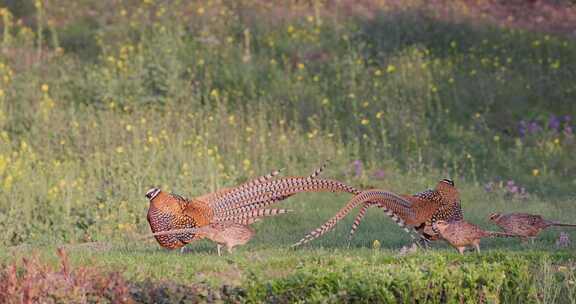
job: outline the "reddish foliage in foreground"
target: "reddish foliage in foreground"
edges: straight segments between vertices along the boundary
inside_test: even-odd
[[[0,303],[85,303],[92,302],[133,303],[130,296],[128,284],[119,273],[102,273],[95,268],[81,267],[72,270],[65,251],[59,247],[58,252],[61,265],[59,270],[55,270],[39,261],[38,257],[22,258],[22,266],[15,262],[9,265],[3,265],[0,271]]]

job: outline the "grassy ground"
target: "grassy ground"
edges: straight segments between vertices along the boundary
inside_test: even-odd
[[[334,231],[300,249],[292,250],[288,248],[307,232],[318,226],[331,216],[347,199],[348,195],[320,194],[307,195],[303,194],[281,204],[292,209],[295,213],[259,222],[254,225],[257,231],[255,238],[248,244],[239,248],[232,256],[217,257],[215,245],[208,241],[201,241],[188,246],[189,252],[185,254],[161,249],[153,239],[141,241],[133,234],[125,234],[122,243],[104,240],[86,244],[66,244],[73,262],[85,265],[101,265],[110,269],[123,269],[129,277],[139,279],[176,279],[181,282],[194,281],[228,282],[229,278],[237,283],[245,270],[251,269],[260,273],[273,276],[276,271],[280,274],[292,269],[299,260],[332,258],[338,256],[371,260],[375,257],[382,259],[388,258],[395,263],[402,260],[393,257],[398,255],[400,247],[409,243],[410,239],[404,231],[397,227],[384,215],[376,210],[371,210],[348,248],[346,240],[351,222],[351,216],[341,222]],[[499,230],[489,223],[485,216],[494,211],[514,211],[518,210],[542,214],[546,217],[568,222],[576,211],[570,202],[515,201],[496,197],[490,198],[474,187],[463,187],[463,205],[466,219],[487,229]],[[522,244],[518,239],[487,239],[482,242],[482,256],[489,260],[491,256],[508,252],[513,255],[545,255],[560,256],[567,260],[575,259],[574,245],[564,249],[556,249],[555,244],[559,231],[566,231],[573,240],[576,236],[575,230],[551,228],[543,232],[534,244]],[[22,245],[3,249],[3,261],[24,256],[36,251],[47,257],[55,257],[55,245],[43,246]],[[441,242],[436,242],[431,250],[415,255],[420,259],[430,254],[432,259],[454,258],[456,251]],[[234,266],[241,263],[244,267],[234,279]],[[373,250],[375,239],[380,242],[381,249]],[[471,259],[476,259],[477,254],[470,252]],[[227,275],[210,275],[223,271]],[[265,269],[275,269],[268,273]]]
[[[139,282],[148,280],[157,281],[172,281],[183,284],[207,282],[215,286],[223,284],[238,285],[243,284],[254,273],[263,280],[282,278],[295,273],[301,267],[310,265],[329,266],[337,261],[339,267],[354,267],[361,264],[368,269],[375,267],[402,267],[404,261],[430,263],[450,261],[459,265],[469,263],[473,264],[485,262],[494,263],[507,254],[512,258],[527,259],[542,257],[547,257],[556,265],[573,265],[575,256],[572,250],[559,250],[549,251],[542,244],[529,248],[496,244],[485,245],[482,255],[470,253],[462,257],[456,252],[443,246],[437,246],[431,251],[409,254],[405,256],[400,255],[398,250],[363,248],[311,248],[296,250],[266,246],[250,246],[240,249],[232,255],[217,256],[214,246],[199,244],[191,251],[184,253],[163,250],[153,246],[134,243],[124,244],[96,244],[65,247],[74,266],[94,266],[107,271],[121,271],[128,280]],[[37,253],[47,262],[57,266],[56,247],[32,247],[13,249],[3,252],[2,261]]]

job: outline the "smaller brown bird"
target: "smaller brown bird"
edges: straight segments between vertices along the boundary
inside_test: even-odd
[[[252,228],[247,225],[237,224],[230,224],[232,225],[214,224],[199,228],[199,234],[217,243],[217,247],[218,255],[221,256],[221,247],[226,246],[228,253],[232,254],[232,249],[236,246],[245,244],[254,236],[255,232]]]
[[[206,238],[218,244],[217,245],[218,256],[221,256],[221,247],[225,245],[228,252],[232,254],[232,250],[235,246],[247,244],[254,235],[255,231],[247,225],[235,223],[216,223],[197,228],[193,228],[177,229],[155,233],[150,236],[160,236],[184,233],[193,233],[197,235],[198,239]]]
[[[463,254],[467,246],[473,245],[479,254],[480,251],[480,239],[487,237],[515,237],[517,235],[499,232],[486,231],[475,225],[463,220],[451,222],[447,222],[442,220],[434,224],[441,237],[457,250],[461,254]]]
[[[542,230],[552,226],[559,226],[576,227],[576,224],[566,224],[548,220],[545,220],[542,216],[525,213],[511,213],[507,214],[493,213],[488,218],[507,233],[515,234],[521,237],[524,242],[529,239],[533,240]]]

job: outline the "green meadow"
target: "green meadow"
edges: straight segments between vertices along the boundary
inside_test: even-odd
[[[412,239],[378,209],[370,210],[351,243],[347,239],[353,216],[346,217],[332,232],[298,249],[289,246],[326,221],[352,197],[348,194],[300,193],[276,205],[294,212],[255,223],[256,237],[232,255],[217,257],[214,244],[204,240],[190,245],[186,253],[164,250],[153,240],[140,238],[151,231],[146,218],[148,202],[144,194],[152,185],[191,198],[283,168],[282,175],[309,175],[326,160],[331,160],[322,176],[363,188],[377,188],[399,193],[416,193],[433,187],[442,178],[451,177],[461,193],[465,219],[487,229],[498,230],[486,218],[492,212],[530,212],[563,222],[576,223],[576,42],[572,25],[576,17],[574,1],[538,1],[535,8],[521,1],[486,1],[483,5],[463,0],[440,3],[425,1],[283,1],[276,3],[256,0],[162,1],[148,0],[94,1],[0,0],[0,207],[0,302],[21,303],[25,294],[56,303],[77,302],[142,302],[179,303],[210,302],[335,303],[339,302],[440,303],[576,303],[576,245],[556,247],[560,231],[576,241],[576,228],[549,228],[530,245],[515,239],[487,239],[482,242],[482,253],[467,252],[463,258],[441,241],[424,251],[402,255],[399,250]],[[65,247],[66,258],[57,258],[56,247]]]

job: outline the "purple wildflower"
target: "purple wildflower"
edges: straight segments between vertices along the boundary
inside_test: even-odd
[[[362,174],[362,164],[361,160],[355,160],[353,163],[354,170],[355,176],[356,177],[360,177]]]
[[[515,182],[511,180],[510,179],[507,183],[506,188],[509,193],[513,194],[517,194],[519,191],[519,189],[517,185],[515,185]]]
[[[520,137],[524,137],[526,135],[527,123],[523,120],[521,120],[518,125],[518,131],[520,135]]]
[[[532,121],[528,124],[527,131],[528,129],[528,133],[532,134],[537,133],[542,130],[541,126],[539,125],[537,121]]]
[[[568,125],[565,126],[563,131],[565,135],[570,137],[571,136],[573,135],[573,130],[572,126]]]
[[[565,232],[560,232],[559,238],[556,241],[556,245],[558,248],[562,248],[569,247],[570,245],[570,240],[569,235]]]
[[[492,182],[490,182],[484,185],[484,190],[487,192],[493,192],[494,190],[494,183]]]
[[[553,131],[558,131],[560,127],[561,123],[560,119],[559,117],[555,115],[551,115],[548,121],[548,129],[555,130]]]
[[[385,171],[381,169],[379,169],[375,171],[374,170],[373,177],[376,179],[384,179],[386,175]]]
[[[567,123],[571,121],[571,117],[570,115],[566,115],[562,118],[564,118],[564,122],[565,122]]]

